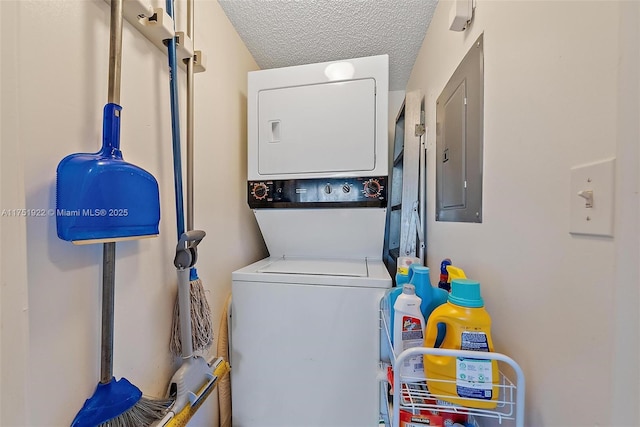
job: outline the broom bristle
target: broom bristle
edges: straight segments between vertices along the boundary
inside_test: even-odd
[[[134,406],[119,416],[99,425],[99,427],[148,427],[163,418],[166,414],[173,401],[169,399],[154,399],[143,396]]]
[[[190,281],[191,312],[192,336],[193,351],[206,350],[213,344],[213,336],[211,314],[211,310],[207,300],[204,288],[200,279]],[[180,320],[179,303],[176,297],[174,308],[170,346],[171,353],[177,356],[181,355]]]

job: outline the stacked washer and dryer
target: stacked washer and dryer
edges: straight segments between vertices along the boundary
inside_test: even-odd
[[[379,302],[392,282],[382,260],[387,201],[388,149],[387,129],[388,101],[388,57],[384,55],[333,62],[250,72],[248,78],[248,202],[254,213],[271,256],[233,273],[230,326],[232,409],[234,427],[353,427],[378,425],[380,406],[380,341]]]

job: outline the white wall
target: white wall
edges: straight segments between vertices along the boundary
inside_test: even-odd
[[[26,425],[27,421],[26,399],[27,395],[28,330],[28,299],[26,283],[27,279],[26,221],[24,217],[14,217],[3,215],[0,219],[0,316],[0,425],[15,426]],[[0,164],[0,209],[23,207],[25,202],[23,151],[19,144],[17,118],[13,106],[18,100],[18,89],[12,84],[5,84],[9,76],[16,76],[16,64],[11,60],[17,54],[15,33],[5,24],[7,18],[12,18],[15,14],[17,3],[2,2],[0,6],[0,68]]]
[[[639,361],[640,333],[636,325],[640,325],[640,242],[640,201],[638,194],[640,179],[639,167],[640,161],[640,57],[640,5],[636,2],[626,2],[620,4],[619,22],[620,64],[618,68],[617,137],[616,153],[618,169],[617,201],[616,224],[620,226],[620,233],[616,235],[615,264],[615,283],[618,290],[615,294],[615,323],[613,351],[614,365],[612,376],[612,393],[611,400],[612,416],[611,425],[624,425],[639,418],[638,400],[640,402],[640,372]]]
[[[69,153],[96,151],[100,143],[102,106],[106,103],[109,7],[104,1],[55,0],[47,1],[2,2],[2,208],[55,208],[55,167]],[[26,235],[22,218],[2,218],[2,385],[3,425],[24,424],[35,426],[68,425],[83,403],[93,392],[99,377],[101,245],[77,247],[56,237],[54,217],[26,218]],[[168,355],[168,337],[176,286],[175,270],[172,263],[176,241],[167,63],[166,56],[125,22],[122,67],[122,149],[125,160],[145,168],[159,180],[161,201],[160,238],[117,244],[114,374],[127,378],[151,396],[161,396],[178,362]],[[207,71],[196,75],[195,224],[209,233],[200,247],[199,268],[213,312],[216,333],[223,302],[230,291],[231,270],[262,257],[266,252],[245,197],[246,163],[246,72],[258,68],[215,0],[196,1],[196,47],[208,55]],[[18,370],[9,377],[6,345],[20,344],[20,338],[3,333],[14,324],[28,335],[28,343],[17,347]],[[211,398],[198,414],[195,425],[215,425],[216,402]],[[10,418],[4,418],[9,404],[15,405]],[[177,15],[184,22],[182,2]],[[180,71],[180,84],[184,90],[184,73]],[[28,292],[28,307],[21,298]]]
[[[473,25],[462,34],[447,30],[451,1],[440,1],[414,68],[406,91],[421,89],[425,96],[428,133],[428,260],[435,281],[440,261],[447,256],[482,284],[483,297],[494,322],[493,333],[496,350],[511,355],[523,368],[527,379],[526,426],[636,425],[638,421],[638,332],[638,153],[638,3],[534,1],[504,2],[478,0]],[[451,75],[476,38],[484,31],[484,159],[482,224],[435,222],[435,102]],[[615,239],[569,235],[569,169],[574,166],[618,155],[617,167]]]

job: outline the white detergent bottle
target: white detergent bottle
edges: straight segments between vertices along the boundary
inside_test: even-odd
[[[415,286],[412,284],[404,284],[402,293],[398,296],[394,305],[394,328],[393,333],[394,353],[397,358],[402,351],[414,347],[422,346],[424,343],[424,333],[425,321],[420,308],[422,300],[415,294]],[[404,363],[400,366],[396,366],[396,374],[402,375],[402,382],[417,382],[425,379],[424,375],[423,358],[422,354],[414,357],[405,359]]]

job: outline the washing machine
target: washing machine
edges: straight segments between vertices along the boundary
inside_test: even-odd
[[[387,134],[388,57],[384,55],[254,72],[248,75],[248,169],[247,196],[269,251],[269,257],[233,272],[230,318],[230,352],[233,425],[239,427],[353,427],[378,425],[380,410],[380,300],[392,283],[382,259],[387,200],[388,147]]]

